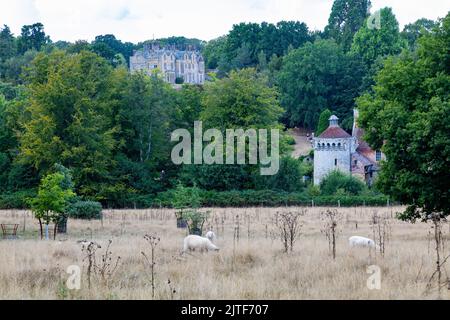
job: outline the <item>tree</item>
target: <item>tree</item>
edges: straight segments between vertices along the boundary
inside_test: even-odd
[[[321,112],[318,123],[315,135],[317,137],[328,128],[329,124],[329,119],[332,115],[332,113],[329,109],[325,109],[325,110]]]
[[[203,120],[203,131],[211,128],[218,129],[225,136],[225,129],[271,129],[280,128],[278,120],[283,111],[278,104],[276,90],[267,86],[267,78],[257,73],[255,69],[251,68],[238,71],[231,71],[229,77],[205,85],[202,102],[202,109],[199,120]],[[255,187],[254,175],[259,168],[259,165],[238,165],[205,164],[201,165],[185,165],[181,174],[184,181],[197,184],[200,188],[218,190],[243,189],[250,189]],[[280,145],[281,153],[284,147]]]
[[[430,32],[438,25],[435,21],[423,18],[413,23],[407,24],[404,28],[401,34],[402,38],[404,38],[408,43],[410,50],[415,50],[417,46],[417,41],[422,35]]]
[[[205,64],[208,69],[216,69],[218,66],[219,62],[223,56],[224,54],[224,47],[226,43],[227,39],[225,35],[216,39],[214,39],[208,42],[205,46],[203,50],[203,55],[205,59]]]
[[[168,142],[177,115],[176,92],[156,73],[151,76],[141,73],[134,73],[121,80],[125,85],[122,95],[122,100],[119,107],[117,117],[120,130],[116,136],[116,140],[121,142],[116,158],[117,166],[114,175],[126,185],[143,193],[152,193],[160,191],[170,176],[161,177],[163,170],[166,175],[171,167],[170,154],[171,146]]]
[[[18,39],[18,50],[19,54],[23,54],[29,50],[33,50],[40,51],[43,46],[51,42],[49,36],[45,35],[44,27],[42,23],[36,23],[32,25],[24,25],[21,31],[21,35]]]
[[[47,175],[43,178],[40,184],[37,196],[36,198],[30,200],[30,205],[35,217],[39,220],[41,240],[44,234],[43,229],[43,224],[46,224],[46,237],[48,240],[48,235],[47,230],[48,226],[52,221],[54,224],[54,240],[56,236],[57,225],[60,220],[60,216],[64,213],[69,200],[75,195],[71,189],[65,189],[62,187],[65,179],[64,175],[60,173],[55,173]]]
[[[328,20],[328,24],[325,28],[325,33],[326,37],[333,38],[337,43],[341,45],[345,52],[349,51],[355,34],[363,25],[366,19],[369,15],[369,11],[371,4],[370,0],[335,0],[333,4],[331,13]]]
[[[23,76],[24,70],[29,67],[32,61],[37,55],[37,51],[33,50],[29,50],[22,55],[16,55],[4,61],[0,66],[0,78],[15,85],[24,84]]]
[[[5,191],[7,184],[8,174],[10,167],[11,159],[9,150],[11,146],[13,139],[13,134],[7,124],[6,105],[6,100],[3,95],[0,94],[0,191]]]
[[[373,149],[382,149],[388,160],[382,164],[382,169],[378,179],[378,188],[395,200],[408,205],[404,213],[400,215],[401,219],[413,221],[417,219],[427,220],[436,215],[442,217],[450,214],[450,197],[448,183],[450,176],[448,168],[450,153],[448,134],[450,130],[450,103],[449,99],[450,85],[450,58],[448,52],[448,43],[450,43],[450,14],[440,22],[438,27],[428,34],[424,34],[419,40],[419,46],[416,53],[405,52],[399,57],[390,57],[385,63],[384,68],[377,74],[374,93],[365,95],[358,99],[360,113],[359,124],[365,129],[366,139]]]
[[[287,53],[289,47],[298,48],[311,39],[307,25],[297,21],[280,21],[276,25],[264,22],[260,24],[256,23],[242,23],[234,25],[232,29],[227,36],[215,40],[208,43],[205,49],[205,54],[207,65],[219,68],[219,75],[222,76],[231,70],[257,66],[260,61],[259,57],[262,51],[268,57],[277,56],[281,56]]]
[[[202,104],[203,108],[200,116],[204,123],[205,127],[212,128],[217,128],[222,130],[236,128],[263,128],[268,129],[278,127],[278,120],[281,115],[282,111],[276,99],[277,93],[275,89],[267,87],[267,79],[259,76],[255,69],[251,68],[238,71],[232,71],[228,77],[209,84],[205,86],[205,93]]]
[[[8,26],[4,25],[3,29],[0,29],[0,64],[4,61],[12,57],[16,54],[16,46],[15,39]]]
[[[367,22],[363,24],[362,28],[355,34],[352,45],[351,51],[361,56],[369,68],[377,58],[392,55],[396,55],[400,53],[402,49],[406,47],[406,43],[401,37],[399,30],[399,24],[391,8],[386,7],[379,11],[380,21],[380,28],[370,26]]]
[[[113,71],[106,61],[92,53],[84,51],[76,55],[68,55],[60,51],[55,51],[48,55],[41,53],[34,59],[28,78],[30,95],[25,112],[29,115],[21,124],[24,128],[20,138],[20,160],[35,167],[41,176],[47,174],[54,163],[60,163],[72,170],[75,183],[80,194],[94,196],[98,190],[98,186],[108,181],[110,168],[113,164],[112,153],[116,143],[113,135],[116,129],[112,122],[112,113],[116,107],[115,86],[111,79]]]
[[[291,51],[283,60],[283,65],[278,75],[277,83],[280,90],[280,101],[286,112],[284,116],[285,124],[292,127],[297,126],[313,129],[317,126],[320,113],[327,108],[333,111],[340,118],[344,119],[351,116],[355,98],[360,94],[359,88],[365,73],[365,67],[357,56],[343,53],[342,49],[332,40],[319,40],[312,43],[308,43],[302,47]]]
[[[132,57],[134,45],[128,42],[124,43],[111,34],[106,35],[102,35],[96,36],[95,40],[92,42],[91,47],[93,51],[103,57],[111,63],[115,67],[121,64],[125,61],[124,65],[128,65],[131,55]],[[118,57],[122,56],[122,59],[118,58]]]

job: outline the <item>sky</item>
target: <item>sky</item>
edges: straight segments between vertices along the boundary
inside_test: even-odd
[[[182,36],[210,40],[225,34],[238,22],[270,22],[275,23],[281,20],[298,20],[306,23],[311,30],[322,30],[327,22],[334,0],[157,0],[7,0],[0,0],[0,26],[8,25],[14,34],[19,35],[21,26],[40,22],[44,24],[46,32],[53,41],[64,40],[73,42],[77,40],[93,40],[96,35],[113,34],[119,39],[136,43],[144,40],[172,36]],[[392,7],[401,27],[423,17],[435,20],[446,15],[450,8],[450,0],[372,0],[372,12],[386,6]]]

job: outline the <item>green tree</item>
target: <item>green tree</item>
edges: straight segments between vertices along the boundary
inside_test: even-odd
[[[366,130],[366,140],[375,149],[382,149],[388,160],[382,164],[382,169],[378,179],[378,188],[395,200],[409,205],[400,218],[413,221],[420,218],[427,220],[431,214],[448,215],[450,211],[450,197],[448,185],[450,178],[448,167],[450,156],[449,140],[450,124],[450,103],[449,99],[450,85],[450,56],[447,51],[450,40],[450,15],[447,15],[431,33],[423,35],[419,40],[419,46],[416,53],[404,52],[400,57],[390,58],[386,61],[384,67],[377,75],[373,94],[366,94],[358,99],[360,114],[359,124]]]
[[[315,135],[317,137],[328,128],[329,124],[329,119],[332,115],[332,113],[329,109],[325,109],[325,110],[321,112],[318,123]]]
[[[33,60],[37,56],[37,51],[33,50],[29,50],[22,55],[16,55],[4,61],[0,66],[0,78],[15,85],[22,84],[25,82],[23,78],[24,71],[28,68]]]
[[[277,93],[275,89],[267,86],[267,78],[261,77],[254,68],[237,71],[232,71],[228,77],[209,84],[205,86],[205,94],[203,100],[203,109],[200,116],[207,128],[217,128],[222,130],[236,128],[264,128],[268,129],[277,127],[279,117],[281,116],[282,110],[277,101]]]
[[[62,186],[65,179],[64,175],[60,173],[55,173],[45,176],[41,181],[38,192],[37,197],[30,200],[30,205],[35,217],[39,220],[41,240],[44,236],[43,225],[44,223],[48,229],[48,225],[52,222],[54,223],[54,239],[56,236],[57,225],[60,220],[60,216],[64,213],[69,200],[75,195],[71,189],[64,189]]]
[[[40,51],[43,46],[51,42],[50,38],[45,34],[44,27],[42,23],[36,23],[32,25],[24,25],[22,28],[20,37],[18,39],[18,50],[19,54],[23,54],[29,50],[33,50]]]
[[[0,29],[0,64],[4,61],[12,57],[16,54],[16,49],[17,51],[15,39],[8,26],[4,25],[2,29]]]
[[[113,71],[106,61],[91,52],[82,52],[76,55],[68,55],[60,51],[55,51],[49,55],[39,54],[34,61],[30,70],[28,78],[30,94],[25,112],[29,115],[21,124],[24,129],[20,137],[20,158],[24,163],[28,163],[37,169],[40,175],[46,174],[54,163],[60,163],[72,170],[75,183],[80,194],[94,196],[99,185],[108,181],[110,168],[113,164],[112,153],[116,143],[113,135],[116,129],[112,122],[112,114],[117,104],[117,100],[114,96],[115,92],[115,87],[111,80]]]
[[[199,120],[203,120],[203,130],[214,128],[220,130],[225,138],[225,129],[256,129],[263,128],[269,130],[273,128],[280,128],[278,120],[283,112],[277,101],[277,93],[275,89],[267,86],[267,78],[257,73],[254,68],[230,72],[230,76],[205,85],[202,103],[202,109]],[[255,165],[222,165],[218,164],[208,165],[185,165],[182,172],[182,180],[196,183],[201,188],[219,190],[242,189],[255,188],[254,174],[259,174],[259,167]],[[281,153],[283,148],[280,142]]]
[[[354,100],[360,93],[359,89],[365,72],[365,67],[358,57],[350,54],[344,54],[341,48],[332,40],[318,40],[313,43],[308,43],[302,47],[291,51],[283,60],[283,65],[278,75],[277,83],[280,90],[281,105],[285,108],[284,122],[289,126],[296,126],[314,129],[317,125],[320,113],[327,108],[333,111],[340,118],[344,119],[351,116],[351,112],[354,106]]]
[[[219,62],[222,58],[224,55],[224,48],[227,40],[226,36],[223,36],[216,39],[214,39],[208,42],[205,46],[203,50],[203,55],[205,59],[205,66],[209,69],[214,69],[218,68]]]
[[[117,117],[120,130],[116,136],[116,140],[121,142],[116,158],[117,164],[114,176],[121,177],[120,182],[142,193],[152,193],[161,191],[164,185],[169,182],[171,166],[170,156],[171,146],[168,140],[177,116],[177,99],[175,91],[157,74],[150,76],[143,73],[135,73],[127,76],[121,81],[126,84],[123,89],[122,98]]]
[[[349,51],[355,34],[363,25],[366,19],[369,15],[369,11],[371,4],[370,0],[335,0],[333,4],[331,13],[328,20],[328,24],[325,28],[325,33],[326,37],[335,39],[337,43],[341,45],[345,52]]]
[[[417,41],[422,35],[430,32],[438,25],[435,21],[423,18],[413,23],[407,24],[402,31],[401,35],[408,43],[410,50],[415,50],[417,46]]]
[[[6,113],[6,100],[3,95],[0,94],[0,191],[5,191],[7,184],[8,174],[10,167],[11,161],[10,152],[11,142],[13,139],[13,134],[7,124]]]
[[[399,28],[399,24],[391,8],[386,7],[380,10],[379,13],[380,20],[379,25],[380,28],[374,27],[367,23],[364,23],[363,27],[355,34],[352,45],[351,51],[361,56],[367,65],[371,66],[376,59],[381,56],[382,57],[399,54],[406,45],[400,34]]]
[[[223,76],[231,70],[257,66],[259,62],[259,57],[262,51],[268,57],[277,56],[281,56],[287,53],[289,47],[298,48],[311,39],[307,25],[297,21],[280,21],[276,25],[265,22],[260,24],[256,23],[242,23],[234,25],[232,29],[227,36],[214,41],[207,45],[206,56],[207,62],[213,60],[212,66],[217,66],[220,70],[219,75]]]

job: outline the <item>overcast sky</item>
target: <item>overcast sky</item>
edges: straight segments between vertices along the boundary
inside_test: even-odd
[[[8,24],[15,35],[19,34],[22,25],[40,22],[44,24],[46,33],[55,41],[62,40],[73,41],[82,39],[91,41],[98,34],[114,34],[118,38],[125,41],[138,42],[148,39],[172,36],[183,36],[208,40],[227,33],[236,22],[276,22],[282,20],[296,20],[306,22],[311,30],[322,30],[326,24],[334,0],[157,0],[0,0],[0,25]],[[382,7],[388,6],[392,7],[401,26],[423,17],[433,19],[445,16],[450,9],[450,0],[372,0],[372,12]]]

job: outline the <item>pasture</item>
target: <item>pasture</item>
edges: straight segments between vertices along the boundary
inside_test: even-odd
[[[212,208],[209,218],[204,225],[204,232],[213,229],[218,238],[216,243],[221,249],[217,252],[180,254],[187,231],[177,228],[173,209],[130,210],[104,210],[102,221],[68,220],[68,234],[59,234],[56,241],[39,240],[37,221],[29,211],[11,210],[0,211],[0,223],[19,223],[19,238],[14,240],[0,240],[0,299],[296,299],[433,299],[437,297],[437,290],[425,290],[435,267],[435,255],[431,224],[400,222],[395,217],[395,213],[403,208],[394,207],[378,208],[335,208],[341,214],[337,225],[336,256],[334,260],[324,230],[325,221],[320,213],[328,208]],[[285,253],[274,221],[277,212],[296,212],[307,210],[300,218],[302,225],[293,252]],[[370,248],[349,248],[348,237],[355,235],[374,238],[374,229],[370,219],[375,212],[386,219],[388,226],[384,256]],[[84,239],[98,243],[102,247],[97,249],[94,263],[101,268],[91,268],[91,286],[88,285],[89,258],[78,241]],[[79,266],[81,271],[81,287],[77,290],[69,290],[65,284],[70,275],[65,271],[70,265]],[[381,289],[368,290],[367,281],[371,274],[366,271],[369,265],[380,266]],[[152,274],[151,243],[144,235],[154,236],[154,259]],[[448,244],[450,224],[443,227],[444,239]],[[450,299],[449,289],[445,288],[440,297]],[[110,240],[109,253],[104,264],[102,260]],[[443,275],[449,274],[450,268],[447,263]],[[443,250],[445,257],[450,253],[446,245]]]

